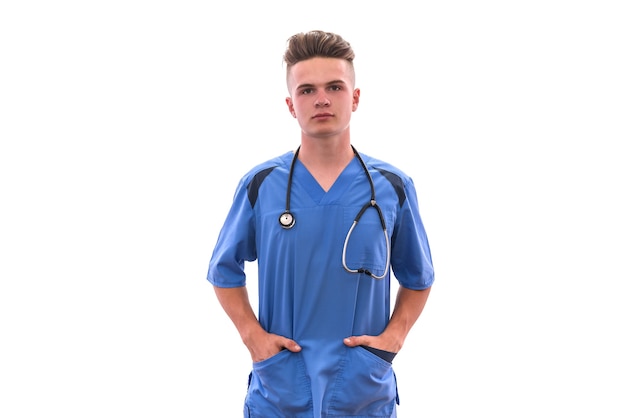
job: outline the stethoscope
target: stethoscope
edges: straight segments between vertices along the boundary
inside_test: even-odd
[[[368,179],[370,185],[371,195],[370,201],[363,206],[356,216],[351,227],[348,232],[344,241],[342,256],[342,263],[345,270],[350,273],[364,273],[376,279],[381,279],[386,276],[390,266],[390,245],[386,225],[382,211],[376,201],[374,184],[371,176],[364,162],[354,146],[351,146],[355,155],[359,161]],[[382,275],[378,276],[363,267],[356,269],[349,268],[346,263],[346,252],[351,234],[365,211],[370,207],[374,207],[377,210],[385,238],[386,248],[386,260],[385,269]],[[295,164],[301,147],[298,147],[294,154],[290,168],[286,193],[286,205],[285,210],[279,217],[279,223],[283,229],[291,229],[295,224],[295,217],[290,211],[290,199],[292,182]]]

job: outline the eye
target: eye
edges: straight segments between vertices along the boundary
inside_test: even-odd
[[[313,89],[311,88],[305,88],[300,91],[300,94],[305,95],[311,94],[313,91]]]
[[[342,87],[338,85],[332,85],[328,88],[332,91],[338,91],[342,90]]]

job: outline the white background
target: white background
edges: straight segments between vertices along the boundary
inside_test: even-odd
[[[439,1],[435,2],[293,1],[66,1],[5,1],[0,7],[0,339],[0,417],[240,417],[251,359],[205,279],[210,254],[240,176],[253,165],[298,146],[298,123],[287,113],[282,54],[289,35],[312,29],[336,31],[350,41],[356,51],[357,85],[362,89],[361,106],[352,118],[353,143],[360,151],[394,163],[414,178],[433,253],[437,280],[425,310],[394,364],[400,385],[400,417],[622,417],[626,416],[624,269],[625,232],[624,152],[626,104],[625,17],[618,1]]]

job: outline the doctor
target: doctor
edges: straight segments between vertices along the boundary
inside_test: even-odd
[[[207,279],[214,287],[218,300],[238,331],[251,356],[252,366],[244,403],[243,417],[396,417],[399,393],[392,362],[425,306],[434,277],[429,244],[419,211],[413,180],[398,168],[357,151],[350,136],[351,114],[359,108],[360,90],[355,87],[354,53],[350,44],[336,33],[313,31],[290,36],[284,56],[289,96],[286,100],[287,108],[301,128],[300,144],[296,149],[254,167],[242,177],[210,259]],[[248,299],[244,266],[245,261],[258,263],[259,308],[256,315]],[[395,306],[391,306],[390,281],[393,276],[399,283]]]

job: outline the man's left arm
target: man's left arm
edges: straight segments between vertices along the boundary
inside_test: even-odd
[[[421,314],[423,310],[430,293],[431,288],[420,290],[414,290],[399,286],[394,309],[388,325],[380,335],[376,336],[360,335],[362,336],[351,336],[343,340],[345,344],[352,347],[362,345],[387,351],[394,353],[398,353],[402,347],[409,332]]]

